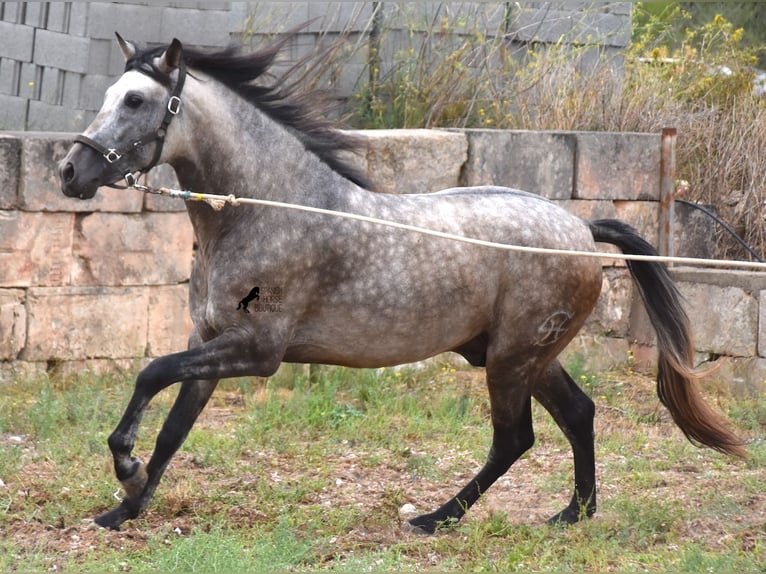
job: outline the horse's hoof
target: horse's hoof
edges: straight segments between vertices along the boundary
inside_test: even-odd
[[[595,508],[574,508],[568,507],[563,510],[546,521],[550,525],[573,525],[580,521],[591,517],[595,512]]]
[[[438,529],[447,529],[457,524],[459,519],[453,517],[439,518],[433,513],[431,514],[423,515],[409,520],[407,528],[410,532],[426,535],[434,535]]]
[[[414,519],[403,523],[403,530],[410,533],[417,535],[426,536],[435,534],[435,526],[432,527],[427,524],[417,524],[414,522],[418,519]]]
[[[115,531],[119,531],[120,529],[121,521],[115,520],[115,516],[116,510],[113,510],[98,516],[94,519],[94,523],[100,527]]]

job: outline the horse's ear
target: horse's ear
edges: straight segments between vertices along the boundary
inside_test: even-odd
[[[177,39],[175,37],[160,59],[159,67],[164,73],[169,73],[180,65],[182,56],[182,43]]]
[[[121,50],[124,57],[126,61],[133,57],[137,51],[136,46],[132,43],[123,39],[119,33],[115,32],[116,37]]]

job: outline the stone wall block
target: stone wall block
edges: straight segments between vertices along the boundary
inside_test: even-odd
[[[24,305],[24,291],[16,289],[0,289],[0,360],[15,360],[25,345],[26,339],[26,311]]]
[[[469,143],[468,158],[463,170],[461,184],[466,185],[501,185],[534,193],[550,199],[569,200],[572,196],[575,149],[575,135],[565,133],[473,129],[465,131]]]
[[[606,268],[603,275],[601,293],[593,312],[586,321],[584,328],[589,334],[623,338],[628,336],[630,325],[630,312],[633,295],[633,282],[626,268]]]
[[[651,200],[659,201],[660,163],[660,153],[661,139],[659,135],[650,134],[602,133],[577,133],[577,147],[574,197],[578,199]]]
[[[121,4],[94,2],[88,4],[89,9],[87,13],[87,37],[101,39],[114,39],[114,32],[118,31],[127,39],[138,42],[156,42],[161,41],[161,23],[162,19],[158,13],[156,7],[131,4]]]
[[[36,31],[35,42],[34,60],[38,65],[47,66],[79,73],[89,73],[89,39],[51,31],[40,29]]]
[[[28,290],[26,306],[28,319],[27,344],[21,356],[22,360],[31,361],[134,358],[144,356],[146,347],[148,298],[147,289],[142,287],[126,288],[94,287],[64,287],[60,288],[32,288]]]
[[[167,164],[163,164],[155,167],[145,175],[145,184],[154,187],[166,187],[170,189],[180,189],[180,185],[177,179],[175,172],[171,166]],[[144,194],[144,210],[151,211],[169,212],[178,211],[186,211],[186,202],[178,198],[171,198],[163,196],[151,194]]]
[[[27,107],[27,99],[12,95],[0,95],[0,128],[8,130],[23,130],[25,126],[25,119]]]
[[[210,10],[202,11],[195,9],[163,8],[161,15],[161,25],[159,37],[168,41],[176,36],[183,42],[190,43],[200,46],[226,46],[229,41],[229,16],[226,11],[218,10]]]
[[[16,208],[18,204],[18,191],[20,174],[21,152],[21,142],[19,138],[10,136],[0,135],[0,209],[7,210]]]
[[[0,211],[0,287],[59,286],[67,285],[70,279],[72,242],[74,215],[70,213],[34,213],[18,211]]]
[[[652,201],[615,201],[614,204],[616,218],[630,225],[637,230],[640,235],[648,242],[656,248],[659,242],[659,203]]]
[[[73,250],[72,284],[77,285],[145,285],[174,284],[189,280],[192,258],[193,232],[188,216],[184,213],[152,213],[130,214],[94,213],[78,217]]]
[[[158,287],[151,289],[149,295],[147,356],[156,357],[187,349],[189,336],[192,331],[192,324],[188,304],[188,284]]]
[[[108,188],[100,188],[93,199],[87,200],[66,197],[62,194],[58,171],[58,163],[65,156],[72,144],[72,134],[35,132],[28,134],[23,139],[20,196],[20,204],[23,209],[30,211],[58,211],[73,212],[96,211],[137,212],[141,210],[143,198],[139,192],[119,190]]]
[[[408,129],[404,130],[362,130],[357,132],[367,143],[366,164],[369,177],[378,191],[393,193],[422,193],[435,191],[459,185],[461,167],[466,161],[468,144],[464,134],[448,131]]]
[[[756,355],[758,331],[758,300],[749,292],[734,286],[722,287],[711,285],[679,282],[679,288],[685,300],[697,351],[721,355],[748,357]]]
[[[7,22],[0,22],[0,38],[4,39],[0,45],[0,57],[20,61],[31,62],[34,50],[35,34],[35,29],[31,26],[17,25]]]

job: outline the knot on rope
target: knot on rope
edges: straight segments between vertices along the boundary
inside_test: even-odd
[[[228,201],[228,198],[223,199],[209,198],[205,198],[202,200],[209,205],[216,211],[221,211]]]

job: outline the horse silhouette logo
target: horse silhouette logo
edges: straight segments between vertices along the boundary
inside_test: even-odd
[[[260,298],[260,288],[257,286],[253,287],[246,297],[241,300],[238,305],[237,310],[242,309],[246,313],[251,313],[248,309],[248,305],[252,300],[258,301]]]

